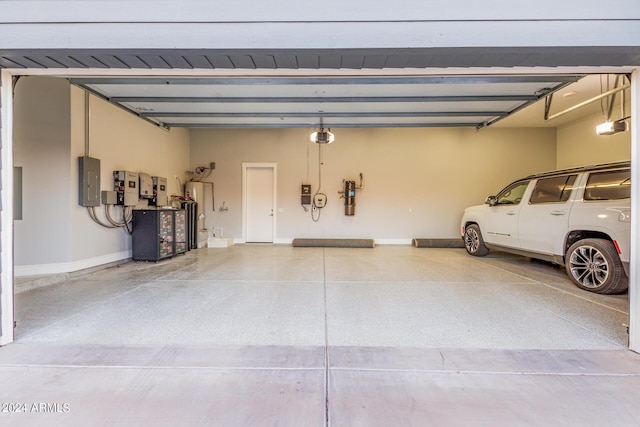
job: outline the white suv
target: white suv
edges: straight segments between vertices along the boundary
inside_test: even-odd
[[[630,237],[630,162],[621,162],[574,168],[532,175],[510,184],[496,195],[488,197],[483,205],[466,208],[461,223],[462,236],[467,253],[476,256],[485,256],[490,248],[554,262],[565,266],[568,275],[578,287],[593,292],[607,294],[624,292],[628,286],[628,276]]]

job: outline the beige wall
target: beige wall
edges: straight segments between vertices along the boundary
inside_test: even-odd
[[[84,125],[85,121],[84,92],[80,89],[69,85],[64,79],[36,77],[22,78],[16,89],[16,106],[14,128],[15,164],[24,167],[24,220],[15,223],[15,275],[43,274],[73,271],[130,257],[131,237],[122,229],[107,229],[93,222],[84,207],[78,206],[78,157],[84,155]],[[101,160],[101,190],[113,190],[112,170],[129,170],[167,177],[169,193],[180,192],[175,175],[182,179],[189,166],[189,131],[182,129],[162,130],[91,95],[90,100],[90,156]],[[106,222],[102,207],[97,207],[98,214]]]
[[[625,132],[609,136],[597,135],[595,131],[596,126],[604,122],[602,114],[596,114],[557,128],[557,167],[562,168],[617,161],[630,160],[631,152],[631,132]]]
[[[208,165],[210,161],[216,161],[216,169],[209,179],[215,183],[215,204],[218,209],[224,200],[229,212],[207,211],[207,227],[223,228],[226,237],[242,238],[242,162],[273,162],[278,164],[277,241],[285,243],[296,237],[376,238],[379,243],[409,243],[412,238],[450,238],[459,236],[459,221],[464,207],[482,202],[487,195],[493,194],[511,181],[529,173],[553,169],[556,165],[555,129],[486,129],[479,132],[472,129],[333,129],[337,139],[333,144],[323,147],[322,190],[330,199],[317,224],[300,206],[300,184],[312,183],[312,193],[318,189],[318,146],[308,141],[309,129],[223,130],[191,130],[191,168]],[[352,218],[344,215],[343,201],[338,199],[343,179],[358,180],[358,173],[364,174],[365,188],[356,194],[356,214]]]

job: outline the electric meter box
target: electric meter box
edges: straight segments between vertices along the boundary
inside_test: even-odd
[[[149,174],[140,172],[139,174],[139,194],[140,198],[151,199],[153,198],[153,182],[152,178]]]
[[[167,178],[154,176],[152,177],[153,187],[153,197],[149,203],[152,206],[163,206],[168,203],[167,194]]]
[[[139,179],[137,172],[121,171],[113,171],[114,183],[114,189],[117,195],[116,200],[116,205],[133,206],[138,205],[138,199],[139,193],[138,189]]]

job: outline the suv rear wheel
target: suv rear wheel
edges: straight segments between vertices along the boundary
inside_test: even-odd
[[[628,286],[628,281],[625,275],[622,264],[613,243],[608,240],[595,238],[587,238],[574,243],[567,252],[565,266],[567,273],[577,286],[582,289],[601,294],[611,294],[623,292]]]
[[[489,251],[485,245],[481,234],[479,226],[475,224],[472,224],[465,227],[464,238],[464,243],[466,251],[471,255],[476,256],[485,256]]]

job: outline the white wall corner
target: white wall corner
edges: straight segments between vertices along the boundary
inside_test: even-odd
[[[0,181],[2,185],[0,192],[0,226],[1,230],[0,267],[0,286],[1,290],[0,297],[0,345],[10,344],[14,338],[14,289],[13,284],[14,270],[13,265],[14,261],[13,256],[13,88],[12,75],[4,70],[0,70],[1,83],[0,88],[0,143],[0,158],[1,162],[0,173]]]

